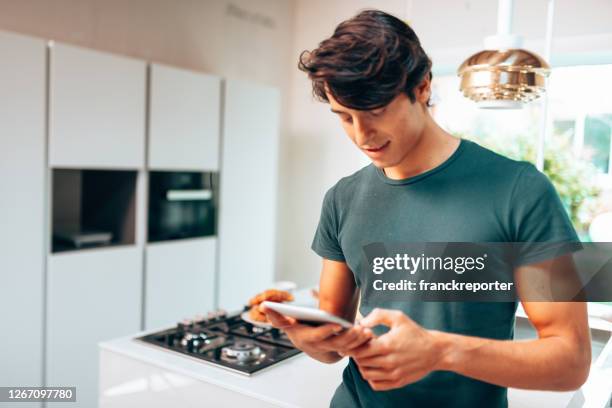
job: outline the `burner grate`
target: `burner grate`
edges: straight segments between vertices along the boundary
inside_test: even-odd
[[[158,332],[149,334],[135,339],[145,343],[200,360],[220,367],[225,368],[249,375],[301,353],[301,351],[295,348],[283,332],[274,328],[264,328],[245,322],[238,315],[222,316],[217,315],[213,318],[200,318],[193,320],[183,320],[174,327]]]

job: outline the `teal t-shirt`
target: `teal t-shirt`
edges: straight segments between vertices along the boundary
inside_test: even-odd
[[[401,180],[389,179],[382,170],[371,164],[338,182],[325,194],[320,220],[311,248],[323,258],[346,262],[353,273],[357,285],[362,291],[360,313],[364,316],[377,307],[401,310],[425,328],[461,334],[504,340],[512,339],[517,302],[426,302],[371,299],[363,297],[364,274],[368,268],[361,248],[375,242],[577,242],[578,238],[555,190],[548,178],[528,162],[511,160],[463,138],[458,148],[445,162],[435,168],[410,178]],[[331,403],[333,408],[356,407],[507,407],[507,389],[447,371],[434,371],[419,381],[401,388],[382,392],[374,391],[362,377],[351,358]],[[525,254],[521,264],[543,260],[546,254]]]

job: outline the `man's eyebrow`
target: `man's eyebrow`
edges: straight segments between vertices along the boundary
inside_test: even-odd
[[[347,112],[335,110],[336,109],[331,108],[331,110],[330,108],[331,112],[338,114],[348,114]]]

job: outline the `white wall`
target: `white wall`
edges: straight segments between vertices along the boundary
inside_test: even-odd
[[[294,68],[291,79],[290,110],[290,124],[281,166],[284,170],[281,174],[280,230],[278,274],[280,278],[293,280],[301,284],[313,284],[318,282],[321,260],[310,248],[319,217],[323,194],[341,177],[350,174],[367,164],[364,155],[358,151],[344,133],[337,118],[329,110],[329,105],[314,101],[311,95],[311,86],[306,74]],[[315,48],[319,42],[330,36],[337,24],[364,8],[374,7],[402,16],[406,6],[403,0],[386,1],[324,0],[299,0],[295,11],[294,38],[292,56],[295,67],[301,51]]]
[[[288,76],[293,8],[293,2],[281,0],[40,0],[0,0],[0,28],[106,51],[203,71],[226,77],[248,79],[283,87]]]
[[[281,179],[281,203],[278,269],[280,277],[304,284],[317,282],[320,269],[320,258],[309,249],[318,220],[323,193],[338,180],[362,167],[367,161],[344,134],[337,119],[329,111],[329,105],[313,101],[310,92],[310,84],[305,74],[294,68],[291,81],[289,133],[286,137]],[[497,2],[493,0],[407,0],[367,1],[335,0],[331,2],[319,0],[297,0],[294,24],[294,41],[291,56],[294,62],[302,50],[315,48],[319,42],[330,36],[338,23],[366,7],[378,8],[407,19],[419,37],[425,50],[432,59],[434,71],[453,73],[464,59],[481,49],[484,37],[496,33]],[[586,62],[589,54],[609,53],[612,59],[612,26],[608,23],[612,12],[612,2],[605,0],[588,0],[581,2],[570,0],[556,0],[556,14],[553,49],[553,61],[562,54],[572,54],[572,60],[579,61],[583,57]],[[543,54],[547,5],[547,0],[515,0],[514,31],[524,36],[526,47]]]

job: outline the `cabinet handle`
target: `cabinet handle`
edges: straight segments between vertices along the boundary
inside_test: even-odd
[[[168,190],[166,194],[166,199],[169,201],[203,201],[212,199],[212,190],[208,189],[203,189],[201,190]]]

